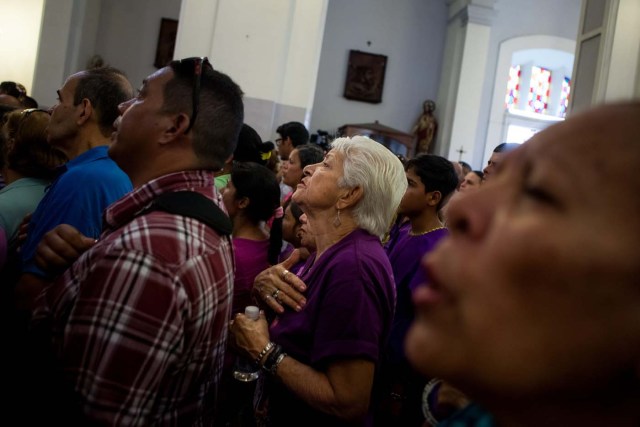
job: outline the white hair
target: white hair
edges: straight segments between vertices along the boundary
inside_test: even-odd
[[[345,137],[334,140],[332,144],[332,150],[341,155],[344,159],[343,168],[343,177],[339,180],[338,185],[343,188],[361,187],[363,191],[363,196],[354,209],[354,217],[359,227],[382,238],[390,226],[399,204],[407,188],[407,181],[403,164],[394,154],[381,144],[365,136],[355,136],[351,138]]]

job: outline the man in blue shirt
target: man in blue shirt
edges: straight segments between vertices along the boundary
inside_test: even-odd
[[[86,236],[97,239],[101,231],[102,213],[105,208],[131,190],[132,186],[128,176],[106,155],[113,130],[113,123],[118,114],[118,105],[133,97],[132,86],[121,72],[109,67],[83,71],[70,76],[58,92],[58,102],[51,110],[51,119],[48,129],[48,141],[65,153],[70,161],[61,168],[60,173],[47,192],[34,213],[29,224],[27,239],[22,247],[22,274],[16,289],[16,303],[18,308],[30,309],[33,301],[45,284],[52,279],[35,262],[36,249],[44,234],[60,224],[70,224]]]

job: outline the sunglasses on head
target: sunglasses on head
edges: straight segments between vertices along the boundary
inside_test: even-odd
[[[35,108],[28,108],[30,109],[25,109],[20,112],[23,117],[25,118],[29,117],[32,113],[37,112],[41,112],[45,113],[49,115],[51,113],[48,111],[43,109]]]
[[[181,64],[191,62],[193,63],[194,77],[194,83],[192,99],[192,113],[188,127],[185,133],[188,133],[192,128],[198,115],[200,99],[200,93],[202,74],[203,67],[207,65],[213,69],[213,68],[207,57],[192,57],[190,58],[186,58],[179,61]]]

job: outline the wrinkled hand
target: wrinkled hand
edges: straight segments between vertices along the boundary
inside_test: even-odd
[[[306,300],[302,292],[306,291],[306,287],[305,283],[293,273],[289,272],[288,269],[295,265],[300,259],[300,251],[297,249],[293,251],[290,257],[281,263],[267,269],[258,274],[254,280],[253,291],[254,295],[277,313],[284,313],[284,305],[298,312],[305,306]]]
[[[229,342],[233,347],[246,355],[252,360],[256,359],[259,354],[265,347],[269,341],[268,325],[263,311],[261,310],[259,320],[253,320],[241,313],[236,314],[234,318],[229,324]]]
[[[96,240],[83,235],[75,228],[67,224],[60,224],[44,235],[36,250],[35,259],[36,264],[46,272],[53,273],[58,273],[66,269],[87,250],[95,244]]]

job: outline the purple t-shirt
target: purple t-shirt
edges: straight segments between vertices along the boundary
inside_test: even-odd
[[[244,308],[248,305],[254,305],[251,296],[251,292],[255,277],[261,272],[269,267],[268,256],[269,241],[265,240],[259,241],[242,238],[232,238],[236,266],[235,270],[234,291],[232,313],[244,312]]]
[[[307,261],[306,259],[302,260],[302,259],[288,269],[290,272],[298,276],[299,276],[303,269]],[[291,244],[287,244],[287,247],[280,253],[278,261],[281,263],[282,262],[289,258],[295,249]]]
[[[414,309],[412,299],[412,294],[418,286],[426,282],[425,270],[420,266],[423,256],[431,251],[442,238],[448,235],[448,229],[438,229],[423,235],[413,236],[409,235],[410,227],[402,230],[388,242],[385,248],[392,266],[397,292],[397,304],[389,343],[390,351],[389,358],[392,363],[398,363],[404,361],[404,339],[410,325],[414,318]]]
[[[307,303],[302,312],[285,311],[271,326],[271,339],[282,346],[287,354],[299,361],[321,371],[325,370],[332,361],[353,358],[366,359],[378,363],[389,333],[395,305],[395,288],[391,266],[378,238],[358,228],[325,251],[315,263],[310,257],[301,274],[301,278],[307,285]],[[269,413],[274,425],[342,425],[338,420],[312,409],[279,384],[270,384],[274,388],[269,391]]]

